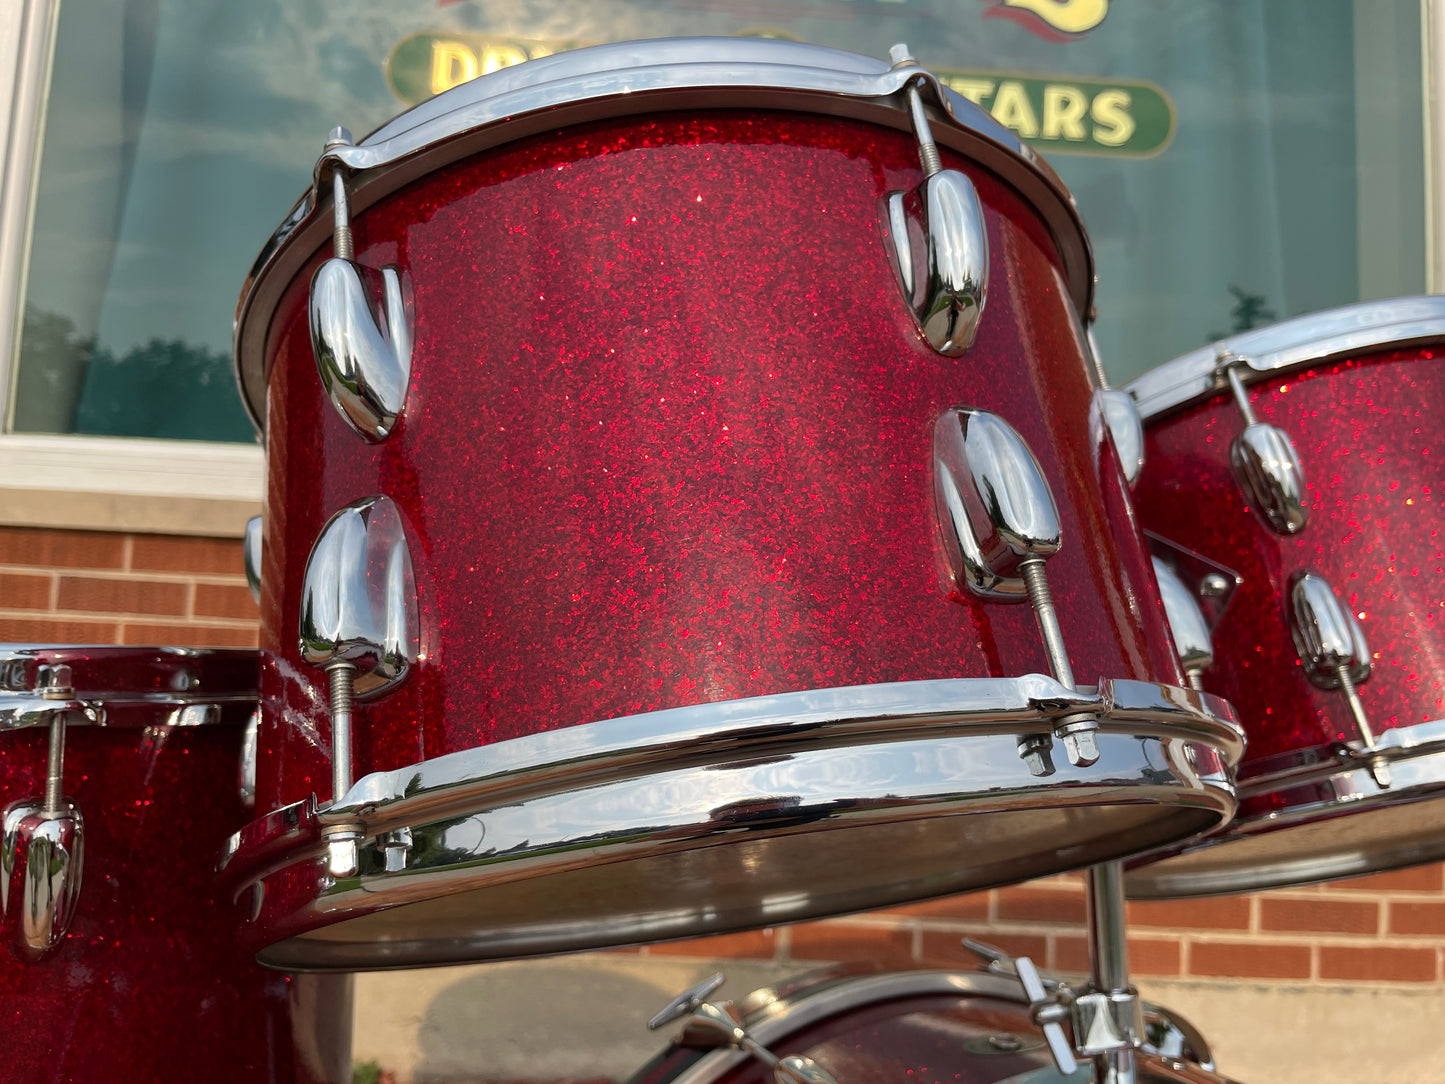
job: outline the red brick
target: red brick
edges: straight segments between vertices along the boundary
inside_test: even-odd
[[[1007,888],[998,893],[998,918],[1004,920],[1026,921],[1081,925],[1086,922],[1086,905],[1082,891],[1066,889],[1060,890],[1025,888]]]
[[[1445,903],[1390,901],[1388,915],[1388,925],[1391,933],[1409,935],[1445,935]]]
[[[926,967],[976,967],[981,959],[962,945],[962,937],[966,935],[937,931],[923,931],[920,963]],[[1027,956],[1041,967],[1047,965],[1047,940],[1042,934],[1018,934],[989,930],[966,934],[973,939],[986,943],[1012,956]]]
[[[791,929],[791,957],[800,960],[820,960],[844,962],[856,960],[876,961],[890,968],[907,968],[915,966],[912,954],[912,933],[909,929],[861,925],[841,922],[799,925]]]
[[[1190,948],[1188,973],[1196,976],[1271,979],[1308,979],[1311,972],[1310,947],[1305,945],[1283,945],[1253,942],[1194,942]]]
[[[1260,901],[1261,929],[1290,932],[1303,931],[1333,933],[1375,934],[1379,927],[1379,904],[1375,902],[1362,902],[1323,898],[1309,899],[1265,898]]]
[[[726,959],[750,958],[772,960],[775,954],[776,940],[773,929],[764,929],[661,944],[652,946],[648,956],[681,956]]]
[[[114,644],[119,642],[118,627],[115,622],[99,621],[94,622],[66,619],[35,619],[0,617],[0,641],[60,644]]]
[[[180,616],[185,615],[189,584],[162,581],[109,579],[92,577],[61,576],[57,606],[59,610]]]
[[[161,624],[141,622],[126,622],[121,628],[119,642],[130,645],[159,645],[185,647],[220,647],[254,648],[258,646],[259,637],[257,629],[183,624]]]
[[[976,922],[989,919],[989,892],[982,892],[959,896],[953,896],[890,909],[884,913],[934,919],[956,919]]]
[[[1128,943],[1130,973],[1142,976],[1166,977],[1180,975],[1182,967],[1182,954],[1180,940],[1170,939],[1139,938],[1130,937]]]
[[[258,618],[258,607],[248,587],[200,583],[196,585],[194,608],[195,616],[254,620]]]
[[[50,605],[51,576],[0,573],[0,607],[15,609],[29,609],[48,610]]]
[[[1320,975],[1321,979],[1394,981],[1401,982],[1434,982],[1436,978],[1436,952],[1434,948],[1399,948],[1379,946],[1360,947],[1321,945],[1320,950]]]
[[[123,565],[125,536],[121,534],[81,531],[65,531],[24,528],[0,527],[0,564],[74,568],[119,569]]]
[[[135,570],[216,574],[238,574],[244,571],[241,540],[148,535],[135,537],[132,543],[131,568]]]
[[[1053,953],[1047,965],[1055,971],[1079,974],[1088,974],[1090,967],[1090,962],[1087,938],[1081,935],[1058,935],[1053,938]]]
[[[1326,887],[1333,889],[1354,891],[1367,890],[1398,891],[1430,891],[1437,892],[1445,890],[1445,878],[1442,874],[1442,865],[1435,864],[1370,875],[1332,883]]]
[[[1194,899],[1159,901],[1132,901],[1127,906],[1127,921],[1130,926],[1145,926],[1190,929],[1248,929],[1250,904],[1248,897],[1219,897],[1207,899]]]

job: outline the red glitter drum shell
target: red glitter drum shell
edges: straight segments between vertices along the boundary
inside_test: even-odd
[[[1295,535],[1278,534],[1250,507],[1230,467],[1230,444],[1245,424],[1235,403],[1225,394],[1156,418],[1147,426],[1147,463],[1134,494],[1145,527],[1237,572],[1243,581],[1213,630],[1214,662],[1202,675],[1204,687],[1235,704],[1248,735],[1248,751],[1239,768],[1240,804],[1234,824],[1206,845],[1140,864],[1127,883],[1131,895],[1165,897],[1239,891],[1308,883],[1445,858],[1445,768],[1440,721],[1445,718],[1445,666],[1441,653],[1444,544],[1438,492],[1439,414],[1445,403],[1445,383],[1428,340],[1445,338],[1445,306],[1432,299],[1404,299],[1298,319],[1274,337],[1324,353],[1333,329],[1347,328],[1356,341],[1375,330],[1377,342],[1313,364],[1256,374],[1248,390],[1258,421],[1282,428],[1295,446],[1307,485],[1308,523]],[[1361,753],[1368,743],[1340,691],[1319,688],[1309,680],[1291,631],[1291,586],[1306,571],[1324,578],[1364,632],[1371,670],[1357,694],[1383,758]],[[1322,345],[1309,342],[1312,319],[1321,325]],[[1156,392],[1168,381],[1142,377]]]
[[[788,114],[714,112],[595,124],[517,143],[439,170],[361,214],[354,225],[359,264],[404,268],[415,307],[413,365],[406,409],[387,441],[369,445],[348,428],[321,391],[306,324],[308,271],[293,282],[273,323],[266,409],[269,466],[263,587],[263,706],[257,807],[266,811],[330,789],[324,675],[301,662],[296,640],[306,557],[327,517],[352,500],[385,493],[406,519],[422,612],[422,658],[401,688],[358,709],[354,763],[360,776],[523,735],[657,709],[795,690],[920,679],[1048,672],[1037,626],[1028,605],[985,604],[952,591],[943,565],[932,488],[930,439],[937,414],[957,404],[988,409],[1008,420],[1034,449],[1061,508],[1065,545],[1047,566],[1075,671],[1083,683],[1103,675],[1178,682],[1147,562],[1112,449],[1089,410],[1093,390],[1078,324],[1044,228],[1025,202],[985,171],[945,153],[945,164],[970,174],[984,203],[994,273],[976,345],[960,360],[934,353],[911,319],[884,244],[885,195],[919,184],[916,143],[905,134],[847,120]]]
[[[134,698],[174,691],[177,674],[220,694],[255,693],[255,652],[185,652],[154,659],[150,648],[26,648],[73,666],[79,696],[105,706],[96,686],[107,685],[115,708],[106,725],[67,727],[63,792],[80,810],[84,828],[82,877],[77,913],[63,941],[40,960],[22,957],[11,926],[0,954],[0,1035],[5,1081],[22,1084],[134,1081],[301,1082],[321,1079],[292,1058],[290,977],[257,966],[239,944],[235,912],[216,894],[215,867],[222,844],[247,816],[237,792],[242,733],[255,702],[225,706],[221,720],[194,726],[167,726],[167,712],[151,707],[149,726],[132,725],[143,708]],[[30,728],[0,734],[0,792],[4,807],[39,799],[45,792],[48,730]]]
[[[1372,653],[1372,671],[1358,693],[1376,733],[1445,718],[1445,663],[1438,648],[1445,626],[1439,578],[1445,571],[1437,457],[1445,452],[1435,420],[1445,403],[1445,376],[1433,362],[1433,350],[1383,352],[1279,376],[1251,386],[1251,399],[1259,420],[1283,428],[1297,449],[1307,482],[1309,524],[1295,536],[1272,531],[1251,510],[1229,466],[1229,445],[1244,425],[1233,401],[1223,396],[1162,419],[1147,429],[1147,463],[1134,494],[1144,525],[1238,572],[1243,582],[1214,632],[1215,662],[1204,674],[1205,686],[1235,703],[1249,735],[1246,766],[1279,754],[1361,737],[1341,694],[1311,684],[1291,636],[1288,609],[1291,576],[1311,569],[1325,578],[1360,623]]]

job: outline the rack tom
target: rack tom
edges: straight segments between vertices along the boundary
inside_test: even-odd
[[[1146,423],[1146,463],[1134,495],[1142,522],[1160,536],[1158,555],[1212,617],[1212,658],[1199,674],[1202,686],[1234,703],[1248,732],[1248,752],[1238,771],[1241,810],[1227,830],[1182,852],[1132,870],[1127,889],[1134,896],[1188,896],[1303,884],[1438,860],[1445,856],[1445,597],[1440,587],[1445,558],[1438,459],[1445,451],[1438,419],[1445,404],[1445,382],[1436,355],[1445,343],[1445,298],[1423,297],[1367,303],[1310,315],[1232,337],[1163,365],[1129,385]]]
[[[1225,763],[1239,748],[1227,705],[1181,686],[1086,355],[1077,313],[1090,305],[1089,247],[1067,193],[1033,153],[899,52],[894,64],[785,41],[719,39],[632,43],[551,56],[456,87],[355,144],[334,132],[312,189],[274,239],[243,295],[237,336],[240,381],[268,442],[269,487],[262,541],[263,699],[255,822],[235,839],[227,867],[265,962],[304,969],[396,967],[647,942],[792,921],[1012,882],[1108,859],[1217,825],[1232,807]]]

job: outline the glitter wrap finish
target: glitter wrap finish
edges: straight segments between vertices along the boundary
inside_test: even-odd
[[[1438,859],[1444,851],[1445,808],[1435,809],[1445,790],[1438,721],[1445,718],[1445,666],[1440,649],[1445,628],[1445,555],[1438,476],[1445,383],[1433,344],[1398,347],[1385,336],[1374,347],[1275,372],[1251,374],[1250,397],[1259,421],[1280,427],[1292,440],[1307,481],[1308,524],[1290,537],[1272,531],[1248,504],[1230,469],[1229,445],[1244,423],[1227,392],[1147,420],[1147,464],[1133,496],[1145,527],[1237,572],[1243,581],[1213,631],[1214,663],[1202,676],[1204,687],[1234,703],[1249,734],[1249,747],[1239,772],[1242,808],[1221,843],[1135,871],[1128,887],[1132,895],[1183,895],[1303,882]],[[1359,622],[1370,651],[1371,674],[1358,687],[1360,702],[1380,743],[1404,756],[1389,787],[1369,778],[1363,760],[1351,760],[1345,745],[1362,748],[1363,738],[1341,693],[1312,685],[1292,639],[1289,614],[1291,578],[1309,570],[1323,577]]]
[[[257,656],[254,652],[0,645],[4,682],[0,711],[33,681],[39,663],[69,665],[77,696],[107,710],[106,725],[67,725],[63,793],[80,809],[84,823],[84,863],[77,915],[60,945],[40,960],[23,959],[8,928],[0,956],[0,1076],[14,1084],[102,1084],[119,1080],[178,1082],[198,1079],[239,1084],[327,1084],[339,1078],[321,1063],[336,1056],[308,1046],[293,1027],[297,991],[293,978],[257,966],[239,945],[235,915],[216,894],[215,864],[225,838],[246,816],[236,789],[242,731],[256,704]],[[48,729],[33,727],[0,732],[0,788],[4,808],[44,795]],[[180,691],[220,706],[200,725],[169,726],[170,712],[153,705],[144,719],[146,698],[169,698]],[[348,1001],[309,1006],[332,1045],[349,1044]]]
[[[984,973],[872,973],[863,965],[816,973],[779,988],[759,990],[739,1000],[744,1026],[772,1055],[808,1057],[837,1081],[907,1081],[925,1084],[1022,1084],[1026,1082],[1094,1080],[1093,1068],[1084,1057],[1075,1075],[1064,1077],[1056,1068],[1038,1025],[1032,1020],[1016,977]],[[685,1036],[637,1072],[628,1084],[772,1084],[775,1076],[761,1060],[733,1049],[689,1044]],[[1190,1024],[1146,1005],[1146,1047],[1137,1054],[1139,1081],[1185,1084],[1227,1084],[1212,1068],[1208,1047]],[[725,1006],[721,991],[710,1000]]]
[[[306,322],[308,270],[289,286],[275,313],[268,355],[266,427],[269,473],[264,532],[261,725],[256,809],[296,843],[316,824],[291,804],[331,800],[326,676],[302,662],[296,645],[303,569],[321,526],[338,507],[377,494],[392,499],[404,519],[419,594],[420,656],[402,685],[355,708],[354,779],[605,720],[812,690],[1049,672],[1037,622],[1027,602],[984,602],[950,579],[934,496],[932,439],[937,417],[956,405],[994,411],[1017,429],[1037,457],[1060,509],[1064,544],[1047,569],[1072,667],[1082,685],[1104,678],[1180,684],[1145,550],[1093,387],[1083,336],[1050,235],[1031,206],[990,172],[949,151],[943,164],[968,173],[984,205],[991,265],[989,298],[975,344],[962,359],[943,358],[922,339],[888,255],[885,197],[921,183],[916,141],[906,133],[854,120],[797,113],[719,109],[597,122],[510,143],[438,170],[355,216],[356,261],[370,269],[399,268],[414,338],[407,403],[389,437],[373,445],[357,438],[321,392]],[[265,883],[257,940],[296,932],[284,912],[350,889],[306,858]],[[1102,859],[1095,849],[1051,844],[1022,868],[989,867],[988,884]],[[667,935],[615,921],[607,943],[631,943]],[[855,860],[847,831],[827,832],[833,867]],[[768,790],[719,810],[718,843],[743,839],[721,826]],[[1197,791],[1178,800],[1196,809],[1195,832],[1220,809]],[[1155,798],[1122,798],[1105,784],[1087,802],[1147,805]],[[960,882],[920,879],[907,893],[937,895]],[[423,845],[395,840],[393,859],[416,861]],[[275,859],[263,842],[236,863]],[[1208,776],[1219,758],[1201,749],[1198,770]],[[1128,833],[1100,822],[1115,850]],[[1082,808],[1068,838],[1090,834]],[[414,940],[396,925],[376,939]],[[361,966],[355,957],[328,957],[330,966]],[[778,900],[803,897],[780,882]]]
[[[961,403],[998,412],[1019,430],[1040,459],[1064,516],[1065,545],[1048,570],[1078,675],[1174,679],[1142,551],[1104,513],[1125,510],[1114,456],[1087,410],[1092,393],[1077,324],[1042,232],[1017,197],[977,172],[999,269],[976,345],[962,361],[937,356],[915,330],[884,250],[880,200],[921,179],[908,137],[858,124],[793,116],[712,114],[587,128],[509,148],[426,179],[355,224],[359,262],[405,267],[415,298],[414,372],[406,411],[389,441],[360,443],[319,393],[299,280],[280,319],[268,395],[269,487],[265,528],[263,699],[258,808],[271,809],[327,787],[323,683],[295,648],[300,574],[320,527],[337,507],[377,492],[392,497],[407,520],[423,613],[423,661],[399,691],[357,712],[357,776],[540,730],[687,704],[833,685],[1048,671],[1031,610],[962,598],[941,570],[930,466],[931,425],[940,411]]]

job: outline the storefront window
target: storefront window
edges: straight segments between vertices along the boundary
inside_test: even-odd
[[[1146,4],[1101,0],[662,0],[508,3],[501,0],[370,0],[346,5],[290,0],[66,0],[61,9],[9,430],[251,441],[230,370],[230,332],[238,288],[256,253],[305,185],[326,132],[340,122],[359,134],[455,82],[544,53],[628,38],[713,34],[787,37],[884,57],[894,41],[1044,152],[1075,193],[1094,242],[1100,277],[1096,334],[1111,376],[1118,382],[1231,331],[1330,306],[1423,291],[1426,259],[1420,10],[1416,0],[1174,0]]]

